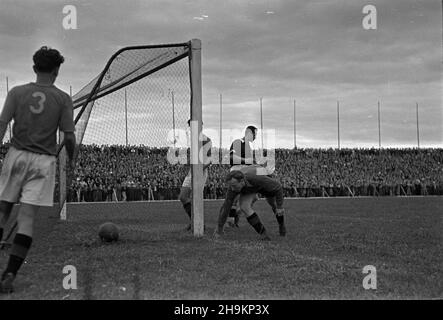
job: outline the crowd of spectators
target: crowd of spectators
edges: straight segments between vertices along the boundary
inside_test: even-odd
[[[314,196],[354,196],[419,195],[443,195],[443,149],[339,149],[303,149],[299,150],[276,150],[277,175],[288,195],[305,197]]]
[[[276,162],[274,175],[282,184],[286,197],[325,197],[348,196],[391,196],[414,195],[443,195],[443,149],[276,149],[275,154]],[[170,164],[167,159],[168,148],[154,148],[142,146],[90,145],[81,145],[74,171],[68,177],[68,201],[75,202],[112,201],[163,200],[177,199],[183,179],[189,170],[189,166],[181,164]],[[205,199],[216,199],[223,198],[225,194],[224,178],[229,170],[229,164],[214,164],[209,169],[209,176],[204,192]],[[0,158],[3,159],[8,147],[3,144],[0,147]]]

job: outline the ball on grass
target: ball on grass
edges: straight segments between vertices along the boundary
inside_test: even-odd
[[[117,241],[119,238],[119,232],[118,228],[114,223],[110,222],[107,222],[100,225],[99,230],[99,237],[102,241],[106,242],[110,242]]]

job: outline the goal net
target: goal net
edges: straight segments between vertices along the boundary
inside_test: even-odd
[[[201,42],[197,38],[186,43],[159,45],[133,46],[121,49],[111,57],[100,74],[73,96],[77,144],[75,153],[76,165],[73,171],[68,170],[66,153],[64,149],[59,153],[59,181],[60,213],[61,219],[69,219],[69,214],[66,209],[66,201],[119,201],[130,200],[128,189],[135,186],[144,194],[137,194],[137,200],[153,200],[155,191],[172,187],[179,187],[190,167],[192,172],[192,213],[194,234],[200,237],[203,233],[203,167],[197,156],[202,143],[198,138],[201,131]],[[191,166],[184,165],[182,156],[179,163],[171,163],[168,154],[172,152],[179,160],[179,151],[190,146]],[[189,118],[192,125],[188,126]]]

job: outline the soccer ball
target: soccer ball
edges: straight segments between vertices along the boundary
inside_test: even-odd
[[[106,222],[99,227],[99,237],[102,241],[106,242],[110,242],[117,241],[119,238],[119,232],[118,228],[114,223],[110,222]]]

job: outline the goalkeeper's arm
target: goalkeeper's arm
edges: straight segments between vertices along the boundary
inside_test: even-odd
[[[223,233],[223,229],[230,212],[232,205],[237,194],[230,190],[228,190],[225,200],[220,210],[218,219],[218,223],[216,231],[217,234],[221,234]]]

